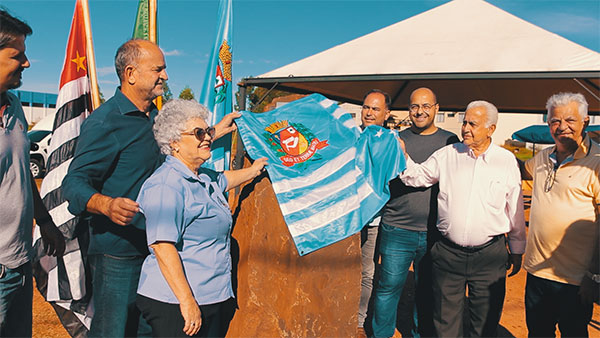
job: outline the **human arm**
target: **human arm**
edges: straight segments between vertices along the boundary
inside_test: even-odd
[[[249,167],[237,170],[233,170],[225,171],[224,174],[227,180],[227,186],[226,191],[228,191],[235,188],[243,183],[256,177],[262,173],[263,169],[268,163],[266,157],[255,160],[253,164]]]
[[[234,112],[228,114],[224,116],[222,120],[220,121],[214,126],[215,130],[215,135],[214,140],[221,138],[225,135],[237,130],[237,126],[235,125],[234,120],[242,116],[239,112],[234,111]]]
[[[85,211],[106,216],[115,223],[121,225],[128,225],[137,211],[137,204],[130,199],[121,197],[115,198],[101,194],[99,190],[103,183],[107,174],[114,169],[116,159],[119,154],[119,142],[110,130],[101,122],[93,120],[87,120],[83,124],[74,157],[69,167],[68,172],[63,181],[63,191],[69,203],[68,209],[73,215],[78,215]]]
[[[179,302],[180,310],[185,322],[183,330],[185,334],[191,336],[196,334],[200,329],[202,321],[200,309],[195,299],[191,289],[186,279],[180,257],[177,250],[172,242],[156,242],[150,246],[153,250],[162,274]]]
[[[592,280],[586,273],[581,282],[578,292],[582,302],[585,304],[590,304],[594,302],[599,303],[600,301],[600,284]],[[592,274],[600,274],[600,262],[599,241],[596,241],[595,249],[591,259],[591,263],[588,270]]]
[[[34,216],[36,223],[40,228],[40,232],[44,246],[44,250],[48,255],[60,257],[64,254],[65,248],[65,241],[62,232],[57,228],[52,219],[40,196],[35,179],[30,175],[31,186],[34,208]]]
[[[516,159],[517,163],[518,163],[522,181],[523,180],[532,180],[533,178],[530,171],[531,167],[529,166],[533,165],[532,159],[531,159],[526,162],[523,161],[517,158]]]
[[[406,169],[399,177],[405,185],[413,187],[428,187],[438,183],[440,175],[440,164],[443,160],[444,152],[448,150],[444,147],[433,153],[427,160],[420,164],[415,163],[405,150],[406,165]],[[404,144],[402,141],[401,144],[404,150]]]
[[[512,276],[518,273],[521,268],[522,256],[525,250],[526,238],[526,232],[521,181],[518,165],[515,163],[509,167],[507,182],[508,190],[506,198],[506,206],[505,211],[510,223],[510,230],[508,233],[508,239],[510,254],[509,260],[507,263],[507,270],[512,269],[508,276]]]

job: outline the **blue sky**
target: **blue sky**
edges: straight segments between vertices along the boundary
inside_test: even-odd
[[[420,1],[398,0],[394,1],[364,0],[315,1],[303,0],[234,0],[233,76],[235,81],[247,76],[256,76],[379,29],[443,4],[448,1]],[[216,27],[217,0],[158,0],[159,44],[165,53],[170,86],[175,97],[187,85],[197,94],[200,92]],[[56,93],[75,1],[71,0],[0,0],[0,4],[32,26],[35,33],[27,39],[27,53],[33,66],[23,73],[23,90],[29,90]],[[600,51],[600,0],[569,1],[549,0],[489,0],[492,4],[521,18],[593,50]],[[118,83],[113,66],[114,54],[119,45],[131,37],[138,0],[89,0],[93,36],[100,87],[106,98],[111,97]]]

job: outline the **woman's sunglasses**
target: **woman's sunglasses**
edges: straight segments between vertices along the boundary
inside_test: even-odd
[[[193,129],[193,131],[189,132],[185,132],[181,134],[186,135],[194,135],[198,141],[202,142],[207,134],[213,139],[215,136],[215,129],[214,127],[200,128],[198,127]]]

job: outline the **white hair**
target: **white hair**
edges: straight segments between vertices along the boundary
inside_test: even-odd
[[[566,106],[572,102],[576,102],[578,106],[578,111],[582,119],[585,119],[588,115],[588,104],[585,98],[582,94],[578,93],[573,93],[561,92],[553,95],[548,99],[546,103],[547,115],[547,120],[551,119],[552,110],[557,107],[562,106]]]
[[[199,118],[205,120],[208,118],[209,112],[207,108],[194,100],[172,99],[165,103],[155,119],[153,128],[154,136],[162,153],[169,156],[172,152],[170,144],[181,139],[181,133],[185,131],[186,124],[190,119]]]
[[[496,125],[498,120],[498,111],[496,107],[492,104],[486,101],[480,100],[476,101],[473,101],[469,103],[466,109],[467,110],[471,109],[472,108],[484,107],[486,111],[486,127],[490,127],[492,125]]]

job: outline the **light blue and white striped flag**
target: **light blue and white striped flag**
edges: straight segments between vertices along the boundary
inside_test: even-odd
[[[211,127],[220,121],[223,117],[231,112],[233,103],[232,98],[232,0],[220,0],[218,15],[217,29],[215,43],[212,50],[202,90],[200,94],[199,102],[208,108],[211,113],[207,122]],[[212,156],[203,166],[219,171],[221,171],[229,169],[229,163],[231,143],[231,137],[230,134],[215,141],[212,146]]]
[[[318,249],[346,238],[357,232],[382,208],[389,198],[388,182],[405,169],[405,161],[402,150],[396,138],[397,132],[372,125],[361,132],[350,115],[332,101],[319,94],[313,94],[269,112],[261,113],[243,112],[242,117],[236,120],[241,137],[248,154],[253,158],[267,157],[269,161],[267,168],[282,213],[300,255],[304,255]]]

